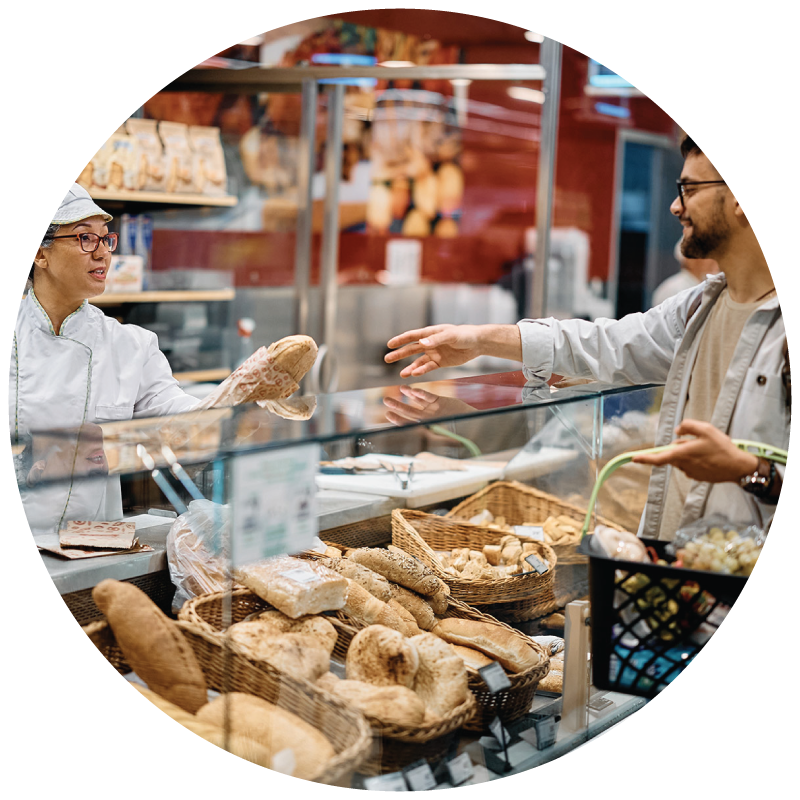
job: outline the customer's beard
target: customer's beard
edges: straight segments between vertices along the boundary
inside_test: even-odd
[[[696,259],[715,258],[729,237],[730,227],[722,212],[722,203],[715,208],[706,230],[699,229],[692,224],[692,233],[690,237],[682,240],[680,249],[683,256],[688,259]]]

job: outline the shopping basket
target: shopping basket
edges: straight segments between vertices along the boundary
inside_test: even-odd
[[[621,454],[609,462],[600,473],[591,496],[578,551],[589,557],[593,683],[597,688],[650,698],[654,697],[678,676],[702,648],[718,627],[745,586],[747,577],[670,566],[613,559],[593,551],[586,536],[599,489],[612,472],[638,455],[665,451],[672,445]],[[750,441],[733,440],[737,447],[782,464],[786,463],[786,451]],[[666,552],[667,542],[642,538],[643,544],[667,562],[675,559]]]

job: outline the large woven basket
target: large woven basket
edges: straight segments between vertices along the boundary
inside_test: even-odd
[[[392,543],[425,564],[450,587],[451,596],[501,619],[514,622],[521,622],[544,616],[557,608],[554,586],[557,558],[552,548],[542,542],[535,542],[536,554],[549,563],[550,569],[541,575],[533,571],[523,574],[494,579],[473,579],[456,577],[444,571],[434,550],[448,551],[458,547],[481,551],[484,545],[497,545],[506,533],[414,510],[396,509],[392,513]]]
[[[322,783],[350,787],[352,783],[352,775],[369,756],[371,744],[370,729],[364,717],[349,705],[319,689],[309,682],[288,676],[268,664],[252,661],[233,649],[226,650],[219,637],[188,623],[178,621],[179,627],[192,648],[210,689],[220,692],[241,692],[257,696],[291,712],[322,732],[334,747],[335,755],[315,781]],[[107,621],[101,620],[86,625],[83,629],[105,657],[122,675],[131,671]]]
[[[464,726],[476,712],[476,699],[470,691],[466,701],[448,715],[434,723],[414,727],[389,724],[365,714],[373,733],[374,741],[370,755],[359,767],[359,772],[366,775],[375,775],[396,771],[421,758],[425,758],[432,762],[446,754],[458,729]],[[220,640],[225,627],[223,610],[224,592],[198,596],[185,604],[179,614],[180,619]],[[342,612],[327,612],[324,616],[336,627],[338,638],[332,657],[344,664],[349,643],[362,627],[353,622]],[[241,621],[251,614],[273,608],[269,604],[248,590],[233,590],[231,601],[231,625]]]
[[[496,517],[503,516],[509,526],[521,525],[527,522],[539,523],[545,521],[548,517],[564,515],[575,521],[579,530],[583,525],[587,509],[566,502],[550,494],[518,482],[504,482],[500,481],[491,484],[463,501],[448,512],[446,519],[467,521],[486,509]],[[577,543],[568,545],[551,544],[560,565],[577,564],[588,564],[588,559],[577,552]],[[623,530],[620,526],[598,515],[598,522],[618,530]]]

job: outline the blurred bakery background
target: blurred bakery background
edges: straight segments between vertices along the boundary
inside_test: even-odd
[[[649,308],[654,288],[680,268],[672,251],[681,229],[668,211],[680,165],[677,126],[670,117],[626,81],[583,54],[510,24],[448,12],[397,9],[354,12],[310,20],[258,35],[209,59],[183,78],[209,75],[207,82],[180,80],[149,100],[109,139],[78,179],[111,214],[121,239],[105,295],[92,301],[117,318],[153,330],[181,383],[199,388],[220,380],[256,348],[295,333],[306,332],[327,348],[313,390],[343,390],[398,383],[399,366],[384,364],[385,341],[402,330],[440,322],[511,323],[538,310],[555,317],[614,317]],[[319,67],[367,71],[382,66],[381,76],[303,80]],[[495,65],[490,79],[445,77],[447,66]],[[442,377],[515,369],[510,362],[484,359]],[[547,61],[548,79],[530,79],[531,68]],[[536,280],[537,257],[547,259],[546,280]],[[547,248],[537,244],[537,226],[547,234]],[[396,78],[406,67],[417,67],[413,78]]]

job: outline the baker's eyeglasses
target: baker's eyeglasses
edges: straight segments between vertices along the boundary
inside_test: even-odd
[[[102,237],[95,233],[90,233],[81,233],[51,237],[54,239],[68,239],[77,238],[82,250],[87,253],[91,253],[97,251],[101,240],[110,253],[116,249],[118,242],[118,233],[109,233]]]
[[[685,207],[684,199],[687,193],[687,188],[704,185],[722,184],[723,185],[727,183],[723,180],[703,181],[691,181],[679,179],[676,182],[681,203],[681,205]]]

